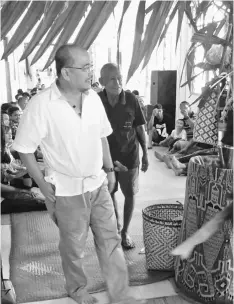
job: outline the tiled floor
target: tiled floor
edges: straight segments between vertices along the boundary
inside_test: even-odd
[[[181,198],[181,203],[183,201],[185,190],[185,185],[186,177],[176,177],[173,171],[166,169],[165,164],[158,161],[154,156],[154,150],[149,150],[149,156],[150,166],[147,173],[140,173],[140,191],[138,195],[138,202],[143,201],[141,200],[150,201],[171,198]],[[160,282],[143,286],[131,287],[131,293],[138,299],[153,299],[148,301],[148,304],[164,304],[189,303],[177,296],[174,286],[171,280],[167,280]],[[5,216],[2,220],[1,233],[1,248],[4,274],[4,278],[9,278],[9,258],[11,239],[11,235],[9,217]],[[59,299],[47,301],[33,302],[33,304],[71,304],[75,302],[69,298],[62,299]],[[102,292],[94,295],[99,301],[98,303],[104,304],[108,303],[106,293]],[[118,197],[120,207],[123,208],[123,197],[121,193],[118,193],[117,197]],[[136,207],[141,208],[136,202]],[[162,149],[157,147],[157,150]]]

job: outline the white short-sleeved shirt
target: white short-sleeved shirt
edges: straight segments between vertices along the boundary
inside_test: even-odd
[[[175,139],[180,138],[184,140],[187,140],[187,134],[185,130],[183,129],[178,135],[175,129],[171,132],[171,136]]]
[[[112,130],[104,108],[99,96],[95,92],[91,90],[86,94],[82,95],[83,101],[81,117],[78,115],[61,94],[55,82],[50,87],[33,97],[28,104],[22,116],[13,145],[13,149],[22,153],[33,153],[40,144],[46,166],[46,173],[45,180],[55,185],[57,196],[72,196],[81,194],[82,192],[93,191],[101,186],[106,177],[103,167],[103,155],[101,138],[106,137],[112,133]]]

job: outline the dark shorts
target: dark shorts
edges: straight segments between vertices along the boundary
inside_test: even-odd
[[[136,194],[139,190],[139,167],[132,169],[130,169],[126,172],[116,172],[116,185],[114,190],[113,193],[118,191],[118,183],[120,186],[120,188],[125,197],[131,196]]]

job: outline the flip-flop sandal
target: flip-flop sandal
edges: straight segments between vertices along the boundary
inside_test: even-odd
[[[135,248],[135,243],[129,238],[126,238],[122,239],[122,240],[121,244],[124,249],[129,250]]]

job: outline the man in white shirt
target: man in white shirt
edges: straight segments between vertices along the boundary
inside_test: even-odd
[[[58,80],[47,89],[32,98],[24,112],[17,133],[13,148],[18,151],[28,171],[37,183],[46,199],[47,208],[52,218],[60,230],[60,241],[59,246],[68,294],[79,304],[91,304],[98,301],[87,292],[87,281],[84,271],[82,262],[89,226],[91,227],[94,236],[97,253],[102,271],[107,284],[108,292],[111,303],[136,303],[135,299],[129,297],[128,276],[127,269],[122,249],[120,244],[121,240],[117,232],[115,215],[110,194],[115,185],[115,174],[106,137],[111,134],[112,130],[101,101],[97,94],[90,89],[92,73],[88,52],[76,46],[64,45],[57,52],[55,57]],[[37,164],[34,153],[39,144],[46,164],[46,177],[43,176]]]

